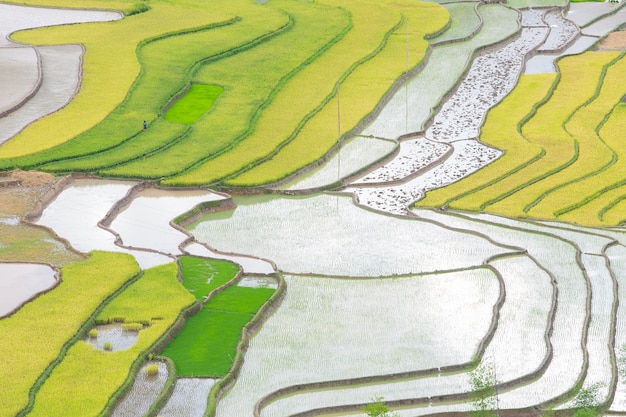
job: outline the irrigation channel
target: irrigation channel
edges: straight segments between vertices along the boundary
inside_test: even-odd
[[[498,406],[504,413],[543,408],[572,409],[579,388],[594,389],[599,403],[614,413],[626,413],[626,383],[616,368],[626,341],[626,307],[620,302],[626,295],[626,231],[619,229],[593,229],[562,223],[510,219],[493,215],[409,208],[427,191],[457,181],[499,158],[502,153],[477,141],[487,112],[513,89],[521,73],[553,72],[556,57],[579,53],[626,21],[626,12],[609,3],[572,4],[567,12],[554,8],[514,10],[497,5],[472,5],[481,23],[454,38],[432,39],[433,51],[423,69],[397,91],[371,123],[319,168],[263,195],[232,196],[206,189],[162,189],[151,183],[71,177],[32,222],[51,231],[81,253],[99,250],[129,253],[143,270],[170,263],[185,255],[228,260],[240,265],[244,277],[239,286],[277,288],[276,272],[287,290],[250,340],[235,379],[220,393],[216,416],[258,416],[363,415],[361,408],[375,397],[380,397],[403,417],[472,410],[469,374],[480,365],[497,370]],[[0,143],[25,126],[67,102],[79,84],[80,47],[42,48],[20,46],[1,40],[0,53],[13,59],[0,61],[0,86],[8,74],[20,73],[23,77],[0,102]],[[45,265],[0,263],[0,319],[59,282],[58,272]],[[115,407],[112,416],[141,416],[162,396],[172,368],[160,361],[144,364],[127,394]],[[179,377],[158,415],[203,416],[216,379]],[[135,342],[115,326],[99,328],[99,345],[87,338],[76,343],[92,343],[97,350],[109,339],[121,351]],[[15,17],[7,33],[23,28],[31,9],[0,4],[0,23],[9,16]],[[96,19],[88,13],[84,17],[39,9],[41,26]],[[221,208],[182,224],[173,220],[206,202]],[[444,64],[459,60],[431,89],[426,88]],[[520,19],[521,31],[502,30],[501,19]],[[343,186],[327,193],[318,190],[339,180]],[[150,364],[159,367],[153,379],[144,371]],[[47,83],[61,82],[63,94]],[[114,15],[104,14],[97,18],[114,19]]]

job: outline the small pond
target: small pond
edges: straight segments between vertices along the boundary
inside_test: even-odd
[[[123,329],[121,324],[117,323],[112,324],[100,325],[95,327],[98,333],[97,337],[94,338],[87,336],[83,340],[97,349],[104,350],[105,343],[110,343],[112,347],[111,351],[126,350],[132,347],[136,343],[139,332],[135,331],[127,331]]]

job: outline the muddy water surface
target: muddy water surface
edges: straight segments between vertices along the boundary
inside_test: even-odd
[[[0,318],[3,317],[37,294],[42,292],[52,287],[55,283],[55,271],[50,267],[45,265],[29,264],[4,264],[0,263]]]
[[[52,229],[61,237],[67,239],[74,248],[85,253],[94,250],[101,250],[130,253],[135,257],[142,268],[173,262],[174,259],[161,254],[128,250],[115,245],[115,236],[110,232],[101,228],[98,224],[117,201],[123,198],[135,183],[120,181],[90,180],[76,180],[59,195],[43,212],[37,223]]]

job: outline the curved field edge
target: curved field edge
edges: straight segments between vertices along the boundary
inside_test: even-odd
[[[276,18],[271,19],[267,18],[267,22],[256,30],[246,29],[247,23],[237,16],[199,27],[183,28],[176,31],[149,37],[138,42],[133,54],[141,66],[137,75],[124,100],[98,125],[66,143],[42,153],[5,161],[14,165],[30,168],[49,162],[59,161],[63,159],[80,157],[108,150],[134,139],[141,133],[141,120],[155,120],[169,102],[187,88],[194,72],[200,65],[225,58],[254,47],[289,28],[292,22],[286,17],[276,12]],[[146,63],[142,51],[148,47],[161,48],[162,41],[171,41],[205,33],[209,36],[216,37],[227,29],[229,34],[228,41],[210,42],[215,45],[207,52],[197,52],[195,60],[189,63],[187,68],[176,68],[169,73],[163,74],[158,73],[159,69],[151,62]],[[165,89],[159,86],[158,80],[152,80],[156,69],[159,79],[167,78],[164,83],[172,86]],[[185,51],[164,51],[167,56],[172,55],[176,57]],[[67,171],[72,165],[70,160],[61,166]],[[242,32],[236,38],[232,33]],[[157,62],[161,67],[166,64]]]
[[[192,44],[203,43],[215,44],[213,52],[208,54],[203,50],[195,53],[197,57],[191,57],[192,61],[187,64],[179,61],[164,66],[158,57],[164,53],[175,61],[179,54],[186,54],[181,49],[184,45],[174,45],[175,49],[157,52],[165,47],[158,43],[149,58],[144,56],[143,49],[154,44],[144,42],[138,50],[139,59],[142,64],[142,69],[150,70],[151,76],[139,77],[123,103],[98,126],[63,146],[59,147],[59,155],[44,153],[39,157],[44,164],[39,168],[55,172],[78,171],[93,171],[126,163],[161,152],[183,140],[189,133],[189,127],[168,123],[161,116],[172,102],[187,91],[194,78],[194,74],[202,67],[248,51],[292,29],[294,20],[292,16],[278,12],[272,19],[266,18],[262,27],[248,28],[249,23],[238,18],[225,24],[212,27],[207,30],[182,33],[177,36],[161,39],[182,42],[190,35],[197,37],[205,32],[206,39],[191,39]],[[141,119],[137,113],[143,113],[143,118],[149,120],[147,132],[141,132]],[[166,95],[160,94],[162,81],[166,84],[174,83],[174,88],[165,91]],[[183,72],[181,80],[168,81],[167,77],[179,78],[179,72]],[[100,138],[103,134],[110,137],[103,145]],[[163,73],[155,75],[155,65],[163,66],[159,71]],[[152,106],[144,111],[139,110],[147,105]]]

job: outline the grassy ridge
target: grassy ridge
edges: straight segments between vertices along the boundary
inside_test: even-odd
[[[521,133],[521,124],[529,114],[533,113],[535,105],[548,94],[556,79],[556,74],[541,74],[539,75],[522,75],[515,89],[497,106],[488,113],[485,124],[481,130],[481,141],[488,145],[504,150],[504,155],[486,168],[475,173],[470,178],[459,181],[448,186],[428,192],[425,198],[417,202],[417,206],[431,206],[438,207],[446,205],[452,207],[473,210],[479,210],[482,203],[493,195],[499,181],[521,169],[543,155],[543,149],[538,145],[528,142]]]
[[[0,417],[13,417],[28,404],[29,391],[37,379],[48,366],[59,354],[63,345],[77,333],[83,324],[103,301],[139,272],[139,267],[131,256],[119,253],[93,252],[87,260],[65,266],[62,270],[62,283],[53,290],[25,305],[14,315],[0,321],[0,354],[4,360],[0,363],[0,380],[7,382],[0,394]]]
[[[393,28],[375,51],[364,59],[359,60],[353,68],[349,68],[346,75],[339,78],[340,90],[333,90],[333,96],[296,134],[277,154],[270,153],[271,159],[235,178],[227,181],[227,185],[242,186],[253,186],[276,181],[324,156],[338,141],[338,136],[345,134],[352,129],[372,111],[371,103],[379,102],[395,80],[422,61],[429,45],[423,37],[444,27],[449,17],[448,12],[435,5],[426,3],[395,3],[389,7],[400,9],[403,20],[401,25]],[[322,57],[319,63],[324,64],[324,59],[329,57]],[[339,124],[339,132],[335,127]],[[338,65],[328,65],[334,67]]]
[[[83,58],[83,65],[81,89],[75,97],[66,107],[36,123],[31,125],[0,148],[0,159],[17,157],[51,148],[66,142],[101,122],[110,112],[122,102],[138,74],[140,69],[136,54],[137,45],[150,39],[157,39],[173,32],[187,31],[191,28],[200,28],[231,20],[234,16],[222,13],[198,13],[194,8],[164,3],[153,3],[149,12],[134,15],[118,21],[44,28],[16,34],[15,39],[21,42],[40,45],[44,44],[48,45],[74,43],[84,43],[86,51]],[[3,161],[3,165],[17,163],[22,164],[36,163],[36,159],[21,161]],[[143,119],[149,118],[147,114],[135,114],[135,121],[137,128]],[[97,147],[102,145],[97,142],[89,145]],[[105,137],[106,129],[99,138]],[[112,126],[112,131],[118,127]]]
[[[140,331],[137,341],[130,349],[110,352],[95,349],[84,341],[80,341],[71,348],[62,362],[52,373],[37,395],[34,407],[29,416],[62,417],[80,417],[97,416],[107,403],[109,398],[126,379],[132,363],[156,341],[176,319],[181,310],[193,303],[194,299],[177,280],[177,265],[172,263],[146,270],[142,277],[131,285],[108,305],[98,317],[99,322],[123,317],[127,322],[149,322],[150,326]]]
[[[267,288],[255,288],[231,286],[214,296],[200,312],[189,318],[184,328],[161,354],[170,358],[175,362],[178,376],[192,376],[221,377],[227,374],[231,367],[241,335],[243,327],[253,318],[255,314],[271,296],[275,290]]]
[[[434,5],[407,7],[408,3],[399,3],[394,6],[355,1],[348,1],[339,3],[351,12],[353,28],[335,45],[318,57],[289,82],[268,108],[259,121],[253,134],[230,152],[211,160],[183,174],[165,182],[169,184],[195,184],[204,181],[215,181],[248,169],[274,153],[277,147],[293,143],[294,149],[285,147],[285,157],[240,180],[247,185],[271,181],[277,177],[282,177],[322,156],[337,141],[337,82],[342,82],[341,97],[344,116],[342,134],[349,130],[369,112],[393,82],[407,69],[407,27],[398,28],[404,13],[413,20],[415,30],[409,33],[411,52],[409,62],[410,69],[420,61],[428,45],[422,40],[424,33],[417,30],[435,31],[444,25],[449,16],[446,10]],[[388,55],[375,56],[380,52],[396,51],[395,60]],[[366,61],[372,65],[364,69]],[[250,177],[256,178],[253,183],[249,182]],[[383,47],[389,43],[389,50]],[[426,15],[430,18],[426,24]],[[398,29],[397,35],[392,35]]]

